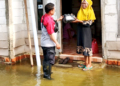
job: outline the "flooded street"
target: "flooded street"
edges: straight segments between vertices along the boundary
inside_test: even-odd
[[[108,67],[103,69],[99,68],[100,69],[94,69],[90,71],[81,71],[83,70],[76,67],[71,68],[67,68],[55,67],[55,66],[52,68],[53,72],[52,76],[53,80],[47,80],[42,77],[42,75],[39,77],[37,77],[37,69],[36,64],[32,69],[30,66],[29,60],[27,61],[22,61],[22,63],[17,63],[19,64],[13,65],[14,66],[8,65],[0,64],[0,86],[119,86],[120,84],[120,69],[116,68],[114,68]],[[41,74],[43,74],[42,71]]]

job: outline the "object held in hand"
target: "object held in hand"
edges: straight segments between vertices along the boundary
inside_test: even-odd
[[[58,32],[59,29],[58,22],[54,20],[55,24],[54,32],[56,32],[54,33]]]
[[[93,21],[91,20],[87,21],[83,21],[83,25],[87,26],[90,25],[88,26],[92,25]]]
[[[63,22],[65,23],[69,23],[70,22],[75,21],[76,18],[75,15],[71,14],[64,14]]]

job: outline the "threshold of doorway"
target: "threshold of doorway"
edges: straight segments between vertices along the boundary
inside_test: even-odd
[[[81,54],[74,55],[68,54],[60,54],[60,58],[64,58],[63,59],[67,57],[68,57],[72,60],[79,60],[77,61],[81,60],[79,61],[84,61],[84,56]],[[96,62],[100,63],[103,62],[102,54],[94,54],[92,57],[92,62]]]

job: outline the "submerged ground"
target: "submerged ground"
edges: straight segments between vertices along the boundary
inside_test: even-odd
[[[89,71],[81,71],[83,70],[76,67],[76,66],[68,68],[66,67],[62,67],[54,66],[52,70],[53,70],[53,72],[52,76],[53,80],[47,80],[42,77],[42,75],[39,78],[37,75],[37,69],[36,64],[32,69],[30,66],[29,60],[24,60],[26,61],[22,61],[22,63],[19,63],[15,65],[10,65],[0,64],[0,86],[119,86],[120,84],[120,69],[118,68],[107,67],[105,68],[99,68],[100,64],[93,64],[94,68],[93,70]],[[42,74],[42,72],[40,73]],[[42,68],[41,69],[42,71]]]

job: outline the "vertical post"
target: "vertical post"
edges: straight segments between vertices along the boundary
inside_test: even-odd
[[[39,51],[38,40],[37,33],[37,29],[35,17],[34,5],[33,1],[35,0],[29,0],[30,6],[31,16],[32,22],[32,26],[34,39],[35,48],[36,56],[37,66],[40,67],[41,65],[40,56]]]
[[[62,41],[63,35],[62,22],[62,20],[59,24],[59,30],[60,28],[59,35],[60,37],[59,38],[61,46],[61,48],[59,52],[59,54],[62,54],[63,52],[63,39]],[[57,9],[59,9],[58,15],[59,14],[60,17],[62,14],[62,0],[59,0],[60,4],[59,3],[60,6],[61,7]],[[60,7],[58,6],[58,4],[57,7]]]
[[[102,53],[103,59],[107,59],[107,53],[106,55],[107,52],[106,47],[105,43],[106,45],[106,35],[105,31],[106,33],[105,24],[105,0],[101,0],[101,19],[102,23],[101,21],[102,27]]]
[[[120,18],[119,20],[120,16],[120,0],[117,0],[117,7],[118,19],[118,30],[117,37],[120,37]]]
[[[10,61],[11,63],[11,58],[15,57],[14,56],[14,52],[13,49],[14,51],[13,46],[13,19],[12,15],[13,17],[12,10],[12,0],[8,0],[8,4],[9,8],[8,7],[9,13],[8,11],[9,15],[9,22],[8,20],[9,24],[8,22],[9,27],[8,31],[9,29],[9,49],[10,57]]]
[[[28,36],[29,44],[30,52],[30,56],[31,66],[33,66],[33,62],[32,51],[31,42],[31,38],[29,26],[28,13],[27,6],[27,2],[28,1],[24,0],[25,10],[26,20],[27,28]]]

